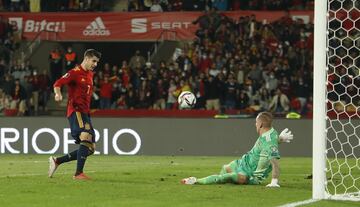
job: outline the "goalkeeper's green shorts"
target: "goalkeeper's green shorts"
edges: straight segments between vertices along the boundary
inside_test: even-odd
[[[234,160],[228,164],[228,165],[232,171],[233,172],[239,173],[246,176],[249,180],[249,176],[250,177],[252,173],[248,171],[246,167],[245,167],[243,162],[242,159],[236,159],[238,160]]]

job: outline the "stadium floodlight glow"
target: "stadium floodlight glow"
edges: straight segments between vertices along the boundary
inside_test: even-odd
[[[314,57],[314,76],[313,141],[313,177],[312,198],[316,200],[321,199],[346,200],[360,201],[360,168],[359,164],[360,150],[360,130],[359,125],[360,121],[360,98],[358,93],[360,80],[359,65],[360,61],[355,59],[359,57],[359,43],[360,31],[355,22],[359,20],[360,13],[356,6],[356,0],[345,1],[333,0],[315,0]]]

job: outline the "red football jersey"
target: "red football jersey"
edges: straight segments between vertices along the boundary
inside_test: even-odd
[[[75,111],[85,113],[90,113],[90,104],[93,88],[93,71],[88,71],[84,69],[79,65],[74,68],[64,75],[54,83],[53,87],[61,87],[64,85],[68,85],[68,97],[67,118]]]

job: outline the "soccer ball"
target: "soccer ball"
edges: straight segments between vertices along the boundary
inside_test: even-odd
[[[188,91],[183,91],[178,97],[178,102],[180,109],[189,109],[194,107],[196,103],[196,98],[194,94],[192,92]]]

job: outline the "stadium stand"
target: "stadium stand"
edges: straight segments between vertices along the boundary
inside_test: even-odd
[[[288,9],[299,10],[312,8],[313,1],[292,1],[292,5],[285,1],[241,1],[188,1],[184,0],[156,1],[130,1],[126,5],[128,11],[150,11],[153,4],[158,3],[163,11],[205,11],[203,15],[192,22],[200,28],[195,32],[196,38],[191,42],[183,42],[180,55],[175,59],[168,61],[163,61],[159,64],[149,61],[145,54],[138,52],[120,65],[108,61],[100,66],[94,77],[95,93],[93,97],[92,108],[97,109],[177,109],[176,97],[183,90],[191,90],[196,94],[198,101],[195,108],[231,113],[252,114],[258,111],[269,110],[281,115],[292,111],[311,116],[312,110],[312,69],[313,56],[312,52],[313,26],[312,22],[304,23],[301,19],[293,20],[286,12],[284,17],[272,22],[262,22],[257,20],[255,15],[244,16],[236,19],[222,15],[221,10],[279,10]],[[55,75],[50,71],[36,71],[28,64],[14,62],[10,63],[10,57],[1,55],[1,76],[2,80],[1,106],[3,113],[8,110],[18,110],[9,114],[27,115],[46,114],[48,101],[51,94],[51,83],[59,74]],[[40,11],[110,11],[109,6],[113,8],[121,1],[110,1],[105,5],[100,1],[50,1],[40,1]],[[1,54],[9,54],[16,49],[16,34],[11,33],[11,26],[3,19],[0,27],[1,39],[3,43],[2,50],[10,51]],[[19,79],[20,83],[25,90],[25,112],[19,112],[19,102],[14,109],[9,103],[15,98],[9,92],[9,85],[13,86],[16,79]],[[9,11],[31,11],[31,1],[20,1],[18,6],[6,1],[2,1],[2,9]],[[63,63],[66,53],[60,49],[56,55],[53,50],[48,59],[58,56]]]

